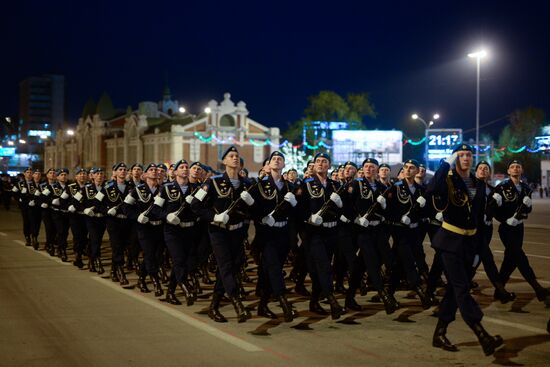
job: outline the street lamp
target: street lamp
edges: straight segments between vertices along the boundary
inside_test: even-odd
[[[425,128],[425,147],[424,158],[425,164],[428,164],[428,131],[430,127],[434,124],[434,120],[438,120],[441,116],[437,113],[435,113],[432,117],[433,119],[428,122],[427,122],[417,114],[415,113],[411,115],[411,119],[420,121],[424,124]]]
[[[211,112],[211,108],[210,107],[206,107],[204,110],[204,111],[206,114],[210,114]]]
[[[475,142],[476,146],[476,154],[475,152],[476,164],[479,160],[479,126],[480,104],[480,71],[481,59],[487,57],[488,54],[486,50],[480,50],[475,52],[467,54],[469,58],[475,58],[477,63],[477,87],[476,110],[476,138]]]
[[[186,111],[186,109],[182,106],[180,107],[179,108],[179,112],[180,114],[184,114]]]
[[[72,136],[74,135],[74,130],[70,129],[68,130],[67,131],[67,135]]]
[[[22,144],[26,144],[26,141],[22,139],[19,139],[19,143]]]

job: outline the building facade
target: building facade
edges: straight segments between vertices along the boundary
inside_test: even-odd
[[[213,99],[208,103],[209,113],[203,113],[197,116],[186,113],[177,113],[178,103],[167,97],[165,91],[165,98],[159,103],[142,101],[136,111],[129,110],[108,120],[102,119],[99,114],[89,115],[80,118],[73,135],[69,135],[67,131],[59,130],[55,138],[46,144],[44,162],[46,167],[87,167],[98,166],[108,169],[116,162],[123,161],[128,164],[157,162],[172,163],[184,158],[190,162],[199,161],[216,169],[221,169],[220,155],[231,145],[236,145],[250,172],[258,172],[263,161],[279,145],[280,133],[279,128],[270,128],[250,118],[246,104],[241,101],[236,104],[232,101],[229,93],[225,93],[223,101],[219,103]]]

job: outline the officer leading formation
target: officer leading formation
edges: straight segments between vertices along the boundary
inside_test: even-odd
[[[481,262],[494,288],[494,299],[502,303],[513,301],[516,295],[504,288],[516,267],[533,289],[538,300],[550,306],[550,291],[540,285],[523,249],[524,223],[532,209],[531,190],[522,180],[522,163],[514,159],[508,166],[508,178],[493,188],[489,182],[491,166],[483,160],[473,170],[472,146],[459,143],[451,156],[444,160],[429,183],[425,182],[426,168],[414,159],[405,161],[395,180],[390,177],[391,167],[372,158],[365,159],[360,167],[348,161],[330,173],[331,157],[321,152],[309,162],[301,179],[295,169],[285,170],[285,156],[275,150],[264,163],[257,179],[251,179],[236,147],[232,146],[222,155],[223,173],[198,162],[179,161],[167,167],[164,163],[128,166],[123,162],[116,163],[108,173],[97,167],[90,169],[76,168],[71,182],[67,168],[48,168],[43,179],[42,173],[29,167],[11,189],[21,211],[25,244],[39,250],[39,233],[43,221],[45,232],[44,250],[69,262],[68,237],[72,232],[72,262],[78,268],[101,274],[105,272],[104,258],[110,265],[109,279],[131,289],[128,273],[136,271],[138,291],[149,293],[150,284],[161,301],[176,305],[183,304],[177,296],[183,296],[188,307],[201,300],[213,285],[207,315],[215,322],[228,322],[223,307],[229,300],[240,323],[252,318],[253,303],[258,317],[273,319],[280,317],[268,307],[273,300],[279,304],[285,323],[300,317],[294,304],[307,300],[309,312],[338,319],[345,313],[360,312],[369,306],[357,303],[356,295],[375,291],[372,301],[382,303],[386,313],[391,314],[401,308],[397,291],[413,292],[423,310],[434,306],[438,319],[432,341],[434,347],[453,352],[459,349],[447,338],[447,329],[455,319],[457,310],[478,339],[484,353],[489,356],[504,343],[503,338],[489,333],[482,324],[483,313],[470,290],[477,285],[473,278]],[[502,265],[497,269],[490,247],[493,230],[493,218],[499,222],[498,232],[505,249]],[[427,233],[435,253],[431,266],[427,264],[423,244]],[[106,231],[111,251],[101,251]],[[255,285],[256,303],[246,288]],[[251,223],[254,227],[254,240],[248,240]],[[310,290],[304,285],[308,274],[311,281]],[[9,190],[9,182],[3,183],[3,192]],[[328,302],[329,311],[322,306],[323,299]]]

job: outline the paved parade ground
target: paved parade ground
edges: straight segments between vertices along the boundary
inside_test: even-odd
[[[460,318],[449,327],[448,337],[461,351],[453,353],[433,348],[430,343],[437,320],[433,315],[434,308],[424,311],[417,298],[408,298],[408,292],[400,291],[396,297],[403,307],[391,316],[385,314],[382,304],[369,302],[374,292],[356,298],[365,311],[349,313],[337,321],[309,313],[307,299],[291,292],[288,298],[299,311],[299,317],[290,323],[255,316],[246,323],[238,324],[232,306],[226,303],[220,310],[230,321],[219,325],[206,316],[211,288],[192,306],[175,306],[160,302],[152,293],[143,294],[135,287],[137,276],[129,273],[130,286],[125,289],[108,279],[109,266],[102,277],[49,256],[43,249],[44,233],[42,229],[40,252],[25,246],[19,212],[12,208],[9,212],[0,210],[0,366],[348,366],[370,365],[375,366],[470,366],[475,365],[550,366],[550,334],[547,330],[550,309],[536,299],[533,291],[516,270],[507,288],[519,295],[514,302],[505,305],[492,301],[493,290],[481,267],[475,280],[480,284],[474,293],[485,314],[484,325],[491,334],[501,334],[506,344],[491,357],[485,357],[475,335]],[[535,199],[533,213],[527,221],[524,248],[541,284],[550,288],[550,200]],[[503,249],[495,225],[492,247],[498,266],[503,259]],[[246,289],[252,291],[244,306],[255,308],[258,301],[251,282]],[[105,264],[109,265],[110,250],[105,236],[102,251]],[[272,302],[270,308],[279,315],[283,312]],[[426,242],[427,255],[431,257],[433,253]],[[250,271],[251,278],[255,278],[255,271]]]

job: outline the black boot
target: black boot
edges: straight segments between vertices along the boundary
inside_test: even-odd
[[[114,264],[112,264],[110,274],[110,279],[114,282],[119,282],[120,280],[118,276],[118,266]]]
[[[198,294],[202,294],[203,292],[201,287],[199,278],[200,274],[199,275],[198,271],[195,271],[192,276],[193,286],[194,292],[195,290],[195,299]]]
[[[145,274],[141,274],[139,277],[138,282],[138,287],[141,293],[149,293],[150,291],[147,286],[146,281]]]
[[[38,250],[39,246],[39,243],[36,236],[32,236],[31,243],[32,241],[32,245],[35,250]]]
[[[79,253],[76,254],[76,258],[73,262],[73,265],[81,269],[84,267],[84,264],[82,260],[82,255]]]
[[[450,342],[446,336],[447,329],[448,323],[440,319],[439,319],[433,336],[432,345],[437,348],[440,348],[444,350],[454,352],[458,351],[458,347]]]
[[[311,296],[309,304],[309,311],[324,316],[330,314],[320,305],[319,300],[319,295],[314,292]]]
[[[90,257],[89,259],[88,266],[90,272],[97,272],[96,266],[96,262],[95,259]]]
[[[202,282],[207,285],[209,285],[213,283],[209,276],[208,265],[206,262],[201,266],[202,274]]]
[[[514,300],[516,297],[515,293],[511,292],[509,292],[505,289],[503,284],[500,282],[496,282],[495,285],[494,299],[499,301],[503,304],[505,304],[509,302]]]
[[[68,260],[67,251],[66,253],[66,248],[62,248],[61,251],[61,259],[63,262],[67,262]]]
[[[97,273],[100,275],[104,273],[105,272],[104,267],[103,267],[101,258],[99,258],[101,257],[97,258]]]
[[[281,307],[282,308],[285,322],[292,322],[294,318],[294,313],[291,306],[285,296],[286,295],[282,295],[277,298]]]
[[[55,246],[52,244],[50,244],[50,246],[47,250],[49,255],[51,256],[55,256]]]
[[[178,299],[175,294],[175,288],[176,288],[174,284],[172,284],[172,281],[171,281],[166,293],[166,297],[160,301],[171,303],[170,304],[176,305],[180,305],[182,304]]]
[[[151,276],[154,286],[154,295],[157,297],[159,297],[163,295],[164,293],[163,291],[161,282],[158,274],[156,274]]]
[[[31,246],[31,240],[30,236],[25,236],[25,245],[27,246]]]
[[[390,294],[385,290],[381,290],[378,294],[380,298],[384,305],[385,310],[388,315],[394,313],[399,307],[399,305],[397,301],[392,294]]]
[[[237,315],[238,321],[240,323],[244,322],[252,317],[250,313],[244,306],[238,297],[234,296],[229,298],[230,299]]]
[[[188,282],[182,282],[184,283],[179,283],[179,286],[180,288],[183,292],[186,299],[186,303],[188,307],[189,306],[193,305],[195,301],[195,297],[191,290],[189,288],[189,284],[186,283]]]
[[[223,296],[217,293],[214,293],[212,297],[212,301],[209,307],[208,315],[212,320],[216,322],[223,323],[227,322],[227,319],[220,313],[219,308],[220,302],[222,297]]]
[[[310,295],[312,294],[308,291],[303,282],[298,282],[295,287],[295,292],[300,295],[306,297],[312,296]]]
[[[432,303],[430,296],[426,293],[420,285],[415,287],[415,289],[414,289],[418,296],[421,302],[423,309],[428,309],[431,307]]]
[[[331,313],[331,317],[333,320],[338,319],[345,313],[345,309],[341,307],[337,300],[332,293],[327,296],[327,299],[330,305]]]
[[[353,292],[349,288],[345,299],[345,308],[349,310],[356,311],[362,311],[362,307],[357,303],[354,296],[355,296],[355,292]]]
[[[126,277],[123,265],[119,265],[117,266],[119,274],[120,285],[128,285],[129,283],[128,279]]]
[[[503,341],[502,337],[498,335],[492,336],[484,329],[480,322],[472,322],[467,324],[474,332],[477,337],[481,345],[486,356],[492,355],[494,353],[495,349],[502,345]]]
[[[536,296],[539,301],[547,303],[549,298],[550,298],[550,289],[542,287],[537,281],[535,281],[536,285],[533,287],[536,293]]]
[[[263,317],[265,317],[271,319],[276,319],[278,318],[276,314],[271,311],[268,307],[268,303],[270,298],[269,295],[262,294],[260,298],[260,301],[258,306],[257,315]]]

